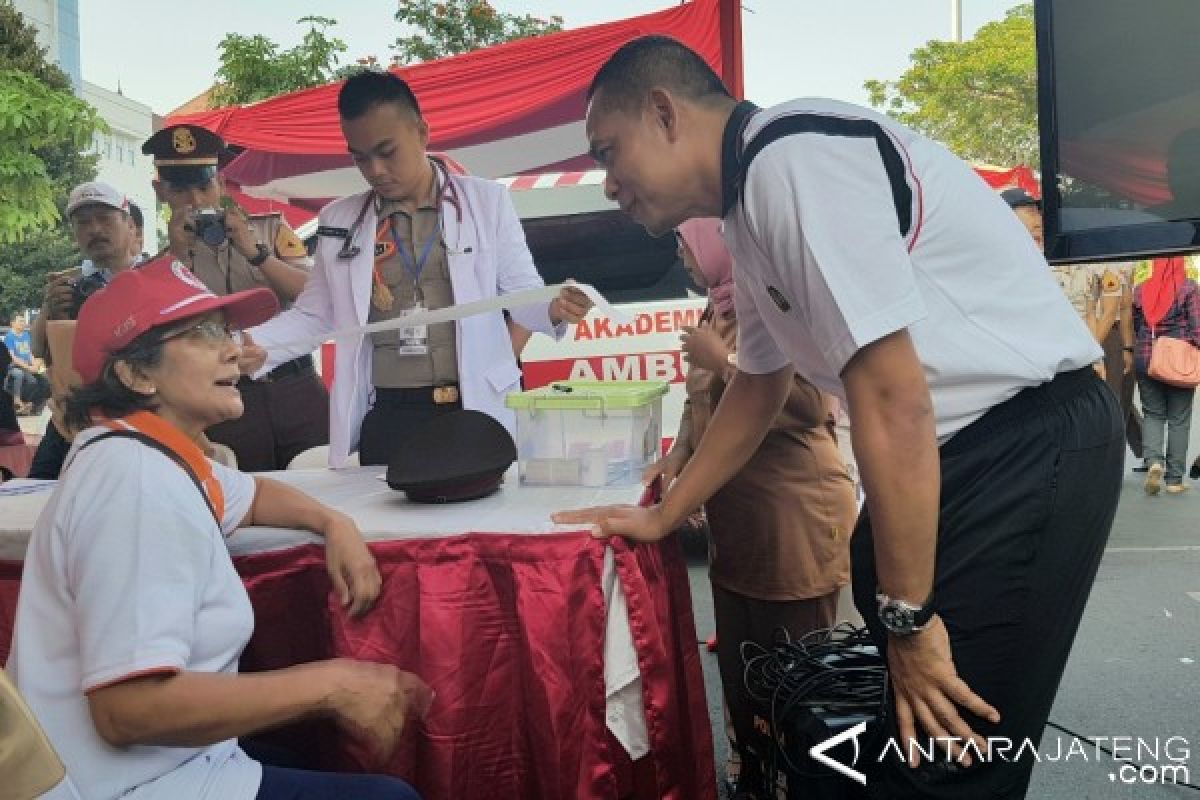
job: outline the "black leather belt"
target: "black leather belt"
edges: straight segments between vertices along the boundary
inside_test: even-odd
[[[260,378],[256,379],[244,377],[239,381],[265,383],[274,382],[288,377],[314,372],[314,365],[311,355],[305,355],[281,364]]]
[[[461,400],[458,386],[454,384],[450,385],[407,388],[376,388],[376,405],[399,404],[428,404],[443,405],[457,403]]]

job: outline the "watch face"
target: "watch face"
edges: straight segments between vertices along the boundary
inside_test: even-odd
[[[914,625],[914,614],[911,610],[894,605],[887,605],[880,610],[880,619],[883,625],[892,633],[905,634],[912,632]]]

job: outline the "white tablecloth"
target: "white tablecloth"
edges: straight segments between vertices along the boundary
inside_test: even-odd
[[[549,518],[554,511],[604,504],[637,502],[639,487],[592,488],[588,487],[518,487],[515,467],[510,471],[500,491],[490,497],[458,504],[430,505],[411,503],[403,494],[390,489],[381,479],[380,467],[357,467],[341,470],[314,469],[269,473],[270,477],[296,487],[354,518],[367,541],[447,537],[467,532],[532,535],[568,531],[576,528],[556,525]],[[606,552],[602,578],[606,607],[605,674],[608,727],[635,760],[648,753],[648,739],[641,692],[641,679],[628,618],[625,595],[613,565],[612,549]],[[56,483],[17,480],[0,485],[0,560],[22,560],[32,528]],[[322,541],[318,536],[293,530],[257,527],[243,529],[228,540],[233,556],[275,550]]]

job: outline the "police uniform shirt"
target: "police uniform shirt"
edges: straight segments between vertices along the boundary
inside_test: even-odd
[[[1081,319],[1087,320],[1095,317],[1100,294],[1100,276],[1093,265],[1081,264],[1051,265],[1052,273],[1064,294]]]
[[[379,209],[381,224],[390,217],[395,238],[385,230],[376,240],[386,250],[376,264],[377,277],[372,280],[382,280],[392,297],[391,308],[382,308],[372,299],[368,321],[375,322],[394,318],[415,306],[415,285],[409,268],[395,248],[404,247],[414,265],[418,262],[426,242],[438,232],[438,208],[431,200],[424,203],[412,214],[397,201],[382,200]],[[372,373],[374,386],[382,388],[414,388],[452,384],[458,382],[456,330],[455,322],[446,322],[427,327],[426,354],[401,354],[398,349],[401,337],[400,330],[376,332],[371,335],[373,347]],[[420,273],[420,285],[424,308],[430,310],[452,306],[454,299],[444,241],[439,234]]]
[[[743,142],[780,115],[805,115],[808,132],[786,136],[765,147],[751,163],[741,201],[726,215],[725,234],[734,258],[740,370],[752,373],[770,373],[792,363],[811,383],[845,399],[840,374],[858,350],[901,329],[909,332],[930,388],[938,437],[942,442],[1024,388],[1048,382],[1058,373],[1087,367],[1103,354],[1078,316],[1071,311],[1030,236],[1006,204],[962,162],[939,145],[872,111],[838,101],[803,99],[764,110],[749,121]]]
[[[189,267],[212,292],[222,296],[249,289],[261,287],[273,288],[261,269],[250,264],[246,258],[234,248],[230,239],[215,248],[196,238],[189,253]],[[303,243],[278,213],[249,216],[248,223],[257,240],[267,246],[273,255],[291,266],[311,271],[312,262]],[[280,298],[281,308],[288,308],[291,304]]]

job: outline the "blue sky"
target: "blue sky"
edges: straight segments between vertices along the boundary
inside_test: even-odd
[[[303,32],[294,20],[310,14],[337,18],[336,34],[348,43],[350,59],[371,53],[386,61],[390,44],[402,30],[392,17],[397,0],[210,0],[195,6],[183,7],[154,0],[80,0],[80,18],[83,79],[114,90],[119,82],[125,94],[164,114],[203,91],[212,81],[217,65],[216,45],[227,31],[266,34],[286,47],[296,43]],[[910,52],[931,39],[950,38],[952,0],[744,0],[743,31],[747,97],[765,105],[800,96],[824,96],[865,104],[864,79],[896,77],[906,68]],[[569,28],[660,10],[674,4],[664,0],[492,0],[503,11],[541,16],[562,15]],[[970,37],[980,25],[1003,17],[1015,0],[963,0],[963,37]]]

